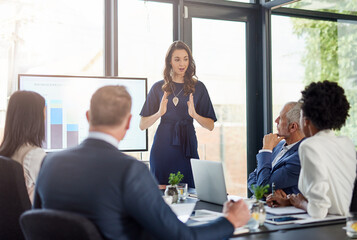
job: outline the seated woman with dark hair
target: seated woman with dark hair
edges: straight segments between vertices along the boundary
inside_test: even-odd
[[[305,209],[309,215],[315,218],[324,218],[327,214],[348,215],[354,183],[356,176],[356,154],[354,144],[349,138],[342,136],[336,136],[332,130],[338,130],[345,124],[350,106],[344,93],[344,89],[333,82],[323,81],[324,82],[312,83],[302,91],[302,106],[300,124],[307,139],[300,145],[299,152],[301,164],[301,169],[298,187],[301,193],[297,195],[294,194],[286,196],[283,192],[279,191],[275,196],[268,196],[267,201],[268,205],[293,205],[299,208]]]
[[[17,91],[11,95],[7,109],[3,140],[0,146],[0,155],[8,157],[18,162],[23,166],[26,185],[31,202],[32,202],[35,183],[37,178],[42,161],[46,154],[44,150],[41,148],[45,135],[44,115],[45,103],[45,99],[40,95],[34,92],[28,91]]]

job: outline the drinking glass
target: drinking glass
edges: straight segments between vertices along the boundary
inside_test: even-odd
[[[178,193],[179,197],[179,200],[182,201],[186,200],[188,193],[188,187],[187,183],[179,183],[177,186]]]
[[[357,213],[350,213],[348,217],[347,216],[346,227],[346,231],[347,235],[351,238],[357,238]]]
[[[266,213],[265,208],[263,202],[259,201],[257,201],[253,203],[251,209],[251,216],[252,216],[251,220],[248,225],[251,230],[255,230],[259,228],[259,226],[263,226],[266,217]]]

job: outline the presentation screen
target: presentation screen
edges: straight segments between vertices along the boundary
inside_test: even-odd
[[[120,142],[119,147],[120,151],[147,151],[147,130],[143,131],[139,129],[140,117],[139,113],[146,99],[147,89],[147,78],[141,78],[102,77],[74,76],[63,76],[35,75],[19,74],[18,78],[19,82],[19,90],[25,90],[37,92],[44,97],[46,101],[45,128],[45,139],[43,147],[46,151],[54,151],[64,149],[75,146],[82,142],[88,135],[89,125],[86,118],[86,111],[89,109],[91,96],[99,88],[106,85],[120,85],[125,86],[132,98],[132,110],[131,108],[132,117],[130,127],[126,134],[125,138]]]

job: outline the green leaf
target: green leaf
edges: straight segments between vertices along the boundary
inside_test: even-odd
[[[170,174],[168,183],[171,185],[176,185],[181,182],[181,181],[184,177],[184,175],[179,172],[181,171],[178,171],[177,174],[171,173]]]
[[[269,184],[268,184],[264,186],[254,185],[252,183],[251,187],[254,192],[254,195],[256,199],[257,200],[263,199],[261,198],[263,197],[265,193],[267,193],[270,186]]]

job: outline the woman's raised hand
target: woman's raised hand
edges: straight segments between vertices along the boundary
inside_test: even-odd
[[[196,112],[193,99],[193,94],[191,93],[189,97],[189,101],[187,102],[188,108],[188,112],[191,117],[195,119],[196,113]]]
[[[168,95],[166,91],[165,91],[163,96],[161,100],[159,111],[159,115],[160,117],[164,115],[166,113],[167,109],[167,105],[168,101],[167,97]]]

